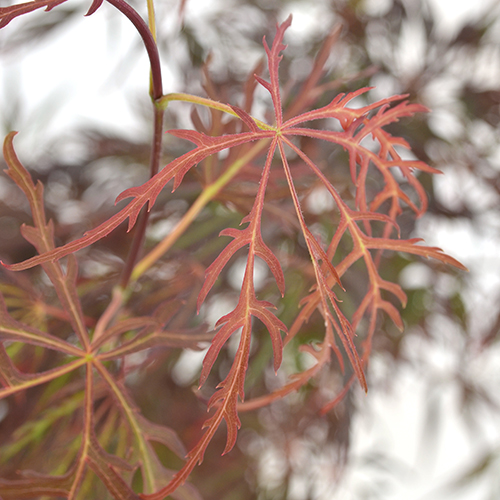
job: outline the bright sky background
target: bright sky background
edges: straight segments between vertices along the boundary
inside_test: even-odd
[[[73,127],[93,123],[113,129],[118,127],[133,137],[144,134],[143,126],[138,125],[133,108],[141,103],[147,103],[144,96],[149,83],[147,59],[137,50],[130,51],[130,47],[137,47],[138,37],[130,22],[120,17],[113,7],[105,2],[97,14],[86,18],[82,17],[35,49],[31,47],[28,54],[14,53],[3,57],[0,69],[0,104],[2,108],[11,102],[13,93],[19,92],[24,106],[21,115],[22,132],[16,140],[20,147],[24,140],[30,144],[29,150],[34,156],[38,154],[37,148],[33,149],[30,132],[35,133],[41,139],[69,130]],[[430,0],[430,4],[439,14],[439,29],[449,37],[464,19],[474,19],[487,10],[497,0]],[[316,8],[299,9],[297,4],[287,3],[283,18],[290,12],[295,13],[290,33],[329,27],[318,6],[327,0],[315,0]],[[216,9],[222,0],[187,0],[186,17],[202,19],[205,14]],[[164,63],[164,91],[178,91],[175,76]],[[383,13],[390,5],[390,0],[366,0],[373,12]],[[15,20],[2,30],[0,37],[22,28],[23,18]],[[134,71],[131,75],[124,68],[128,62],[123,60],[123,55],[132,53],[138,56],[133,60]],[[81,4],[82,16],[88,8],[89,0],[74,0],[72,4]],[[38,115],[48,112],[44,119],[44,129],[40,135]],[[165,5],[172,5],[170,12],[176,12],[177,0],[164,0]],[[167,30],[173,30],[167,36],[175,35],[175,22],[166,25]],[[14,82],[15,88],[5,88],[8,74],[8,82]],[[31,15],[47,16],[51,13],[39,12]],[[132,101],[123,102],[124,95]],[[415,1],[407,0],[409,6]],[[57,80],[53,75],[61,75]],[[103,77],[95,78],[96,74]]]

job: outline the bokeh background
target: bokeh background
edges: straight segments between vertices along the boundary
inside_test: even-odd
[[[331,53],[328,78],[341,92],[371,85],[369,99],[376,100],[398,92],[429,108],[432,112],[399,122],[391,129],[410,143],[415,157],[441,170],[444,176],[420,176],[430,198],[428,213],[416,222],[404,213],[401,222],[404,236],[423,237],[427,244],[441,247],[469,267],[467,275],[428,262],[395,255],[385,260],[384,275],[400,281],[410,300],[402,315],[407,327],[402,335],[385,320],[375,338],[368,374],[370,391],[366,397],[355,387],[335,410],[321,418],[300,394],[245,416],[237,447],[228,457],[219,457],[225,438],[222,431],[207,453],[205,462],[192,476],[206,499],[312,500],[317,499],[493,500],[500,497],[500,349],[500,1],[392,0],[187,0],[182,13],[178,1],[156,0],[158,33],[166,92],[180,91],[205,95],[209,81],[222,100],[238,103],[242,85],[262,56],[262,36],[273,37],[275,25],[293,13],[293,23],[285,39],[288,45],[281,75],[283,86],[291,89],[307,75],[320,44],[340,24],[342,32]],[[0,128],[3,134],[17,129],[16,148],[23,161],[45,185],[48,214],[57,221],[60,240],[76,236],[111,213],[117,193],[146,179],[149,144],[148,64],[140,40],[126,19],[106,3],[95,15],[84,19],[89,1],[70,0],[49,13],[37,12],[16,20],[0,32]],[[129,382],[145,414],[178,429],[186,443],[192,440],[206,414],[190,389],[195,386],[203,353],[187,351],[159,355],[156,365]],[[82,257],[82,279],[99,279],[100,286],[87,296],[88,311],[104,306],[127,249],[121,232]],[[0,178],[0,257],[17,261],[31,255],[32,249],[19,235],[19,225],[30,220],[21,196],[4,176]],[[185,211],[190,199],[185,192],[173,196],[153,218],[149,241],[158,241]],[[206,238],[221,228],[203,221],[174,250],[179,253],[206,242],[197,235],[203,226]],[[239,286],[237,261],[211,304],[231,303],[231,291]],[[192,127],[189,110],[172,107],[167,116],[167,128]],[[14,412],[0,402],[0,446],[8,440]],[[268,390],[277,382],[264,367],[252,382]],[[161,269],[166,283],[187,262],[170,260]],[[165,160],[181,151],[181,144],[165,139]],[[189,281],[171,286],[172,295],[182,290],[190,298]],[[257,115],[268,105],[263,94],[256,102]],[[207,321],[221,311],[209,308],[203,312]],[[131,4],[145,14],[145,2],[134,0]],[[226,222],[239,220],[233,212],[223,212]],[[309,207],[318,217],[329,208]],[[161,390],[166,399],[158,401],[155,390]]]

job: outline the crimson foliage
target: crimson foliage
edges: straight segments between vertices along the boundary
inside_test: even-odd
[[[280,84],[280,66],[286,46],[283,42],[291,17],[278,26],[272,45],[263,40],[269,78],[256,74],[249,77],[243,106],[221,103],[215,99],[184,94],[163,94],[157,46],[150,29],[124,0],[108,0],[133,22],[143,39],[151,61],[154,128],[149,181],[121,192],[116,202],[132,199],[121,209],[78,239],[56,247],[54,224],[45,216],[43,184],[34,181],[13,150],[14,131],[3,142],[7,173],[29,201],[33,222],[20,228],[24,238],[35,247],[38,255],[16,264],[3,264],[8,271],[22,271],[41,265],[57,297],[44,296],[42,284],[4,285],[0,313],[0,396],[16,404],[24,394],[36,394],[41,419],[27,420],[4,451],[11,457],[58,425],[65,430],[66,448],[49,469],[17,478],[0,479],[0,494],[3,499],[40,497],[83,498],[100,481],[113,499],[160,500],[170,495],[176,498],[200,498],[199,493],[186,482],[224,420],[228,434],[223,454],[233,450],[241,424],[238,413],[267,405],[307,385],[326,367],[335,366],[349,374],[336,399],[322,401],[322,414],[338,403],[356,378],[364,391],[369,389],[365,373],[381,313],[386,314],[401,331],[404,327],[396,302],[405,307],[407,298],[400,286],[380,276],[384,252],[401,252],[434,259],[465,270],[460,263],[437,248],[425,246],[417,239],[401,239],[397,219],[405,206],[418,217],[427,210],[427,197],[418,177],[420,172],[440,173],[423,162],[405,158],[408,142],[388,132],[387,126],[427,110],[399,95],[366,104],[369,87],[336,96],[328,103],[314,107],[322,98],[323,68],[339,31],[328,37],[300,91],[285,99]],[[202,366],[199,388],[218,376],[211,373],[230,337],[237,337],[237,349],[206,405],[211,415],[202,425],[204,432],[187,453],[174,428],[156,424],[142,415],[127,384],[127,378],[147,362],[128,368],[127,361],[140,354],[152,360],[160,348],[198,349],[211,342]],[[235,256],[245,255],[244,277],[232,311],[219,317],[213,332],[191,321],[177,329],[179,315],[192,311],[194,301],[184,300],[184,288],[171,279],[172,294],[160,299],[151,291],[153,306],[146,314],[137,314],[133,304],[138,297],[137,284],[153,281],[162,262],[210,203],[236,207],[243,215],[239,227],[224,227],[219,235],[232,238],[206,266],[203,284],[191,272],[185,287],[199,291],[196,302],[198,313],[214,291]],[[122,275],[116,279],[108,305],[98,314],[88,314],[84,302],[86,291],[79,276],[77,252],[99,242],[127,220],[133,238]],[[280,370],[285,344],[308,354],[315,362],[295,373],[277,389],[244,402],[246,380],[253,338],[264,326],[274,355],[274,372]],[[198,196],[166,237],[139,259],[150,212],[155,211],[164,188],[172,181],[172,193],[182,188],[188,178],[198,180]],[[211,121],[207,127],[196,110],[192,112],[194,130],[168,130],[170,135],[195,145],[159,170],[164,109],[176,100],[210,110]],[[308,219],[307,201],[318,192],[326,194],[335,204],[328,221],[329,236],[321,235]],[[288,326],[282,314],[289,288],[296,286],[289,269],[300,270],[308,284]],[[66,0],[39,0],[0,9],[1,28],[18,16],[43,7],[48,11]],[[269,93],[273,116],[267,123],[252,116],[255,89],[260,85]],[[254,274],[257,258],[265,262],[276,284],[266,286],[268,300],[259,299]],[[167,468],[153,442],[162,444],[186,461],[177,473]],[[276,230],[290,233],[296,252],[270,245],[267,235]],[[343,279],[354,269],[361,269],[365,289],[360,301]],[[322,328],[310,342],[297,342],[306,323],[321,318]],[[346,158],[330,161],[321,143],[336,147]],[[338,169],[348,169],[349,186],[335,184]],[[96,13],[103,0],[95,0],[88,13]],[[44,362],[46,349],[55,353],[47,367]],[[269,344],[261,340],[259,349],[269,349]],[[28,356],[35,356],[24,370]],[[46,392],[32,392],[43,385]],[[37,308],[39,315],[27,314]]]

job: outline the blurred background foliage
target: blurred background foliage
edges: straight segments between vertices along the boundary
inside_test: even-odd
[[[226,435],[219,432],[192,479],[207,500],[392,499],[494,499],[500,496],[499,352],[500,310],[500,3],[481,1],[467,16],[450,20],[452,3],[435,0],[188,0],[182,13],[177,1],[157,0],[158,37],[165,75],[164,91],[186,91],[242,105],[247,77],[256,69],[262,56],[262,36],[273,37],[275,24],[294,14],[280,75],[284,91],[289,97],[308,74],[319,47],[338,25],[342,30],[331,51],[324,82],[325,104],[335,93],[372,85],[371,101],[400,92],[432,111],[392,125],[389,130],[410,142],[414,156],[443,171],[444,176],[419,176],[429,195],[429,212],[416,222],[405,211],[400,218],[403,237],[423,237],[429,245],[440,246],[471,269],[466,275],[436,264],[399,255],[384,255],[381,275],[402,285],[410,299],[403,315],[406,327],[402,334],[387,319],[381,317],[368,370],[369,392],[367,398],[355,387],[334,410],[320,417],[319,408],[337,395],[347,378],[334,366],[303,390],[263,409],[242,414],[242,429],[236,449],[221,459]],[[89,2],[69,1],[48,13],[38,12],[14,21],[0,36],[0,124],[3,134],[19,129],[18,153],[44,185],[48,215],[57,221],[57,238],[62,244],[111,215],[116,194],[147,179],[149,106],[147,99],[147,71],[139,39],[108,5],[89,19],[82,19]],[[234,261],[198,318],[194,311],[205,268],[225,244],[217,235],[222,228],[237,225],[250,206],[255,185],[238,183],[237,207],[230,192],[209,206],[161,263],[139,282],[135,301],[128,306],[138,314],[148,314],[167,302],[173,311],[170,328],[210,324],[233,304],[242,262]],[[203,352],[157,349],[143,358],[125,360],[131,374],[126,380],[145,416],[175,428],[188,448],[198,440],[208,393],[195,394]],[[72,432],[71,419],[55,431],[27,424],[13,436],[11,431],[37,414],[36,398],[0,403],[0,465],[8,476],[27,460],[35,471],[47,456],[60,456]],[[125,258],[130,237],[121,229],[80,254],[80,287],[89,322],[104,310]],[[294,240],[294,229],[279,212],[269,215],[272,224],[263,239],[273,248],[281,248],[288,290],[279,317],[290,325],[300,297],[308,288],[305,248]],[[6,177],[0,179],[0,251],[2,260],[17,261],[32,256],[33,248],[19,235],[19,225],[30,220],[25,202]],[[287,376],[308,366],[308,357],[288,348],[278,378],[273,374],[268,336],[257,328],[246,397],[257,397],[279,386]],[[20,319],[51,329],[36,293],[49,293],[41,271],[2,276],[1,291]],[[147,246],[159,241],[187,209],[199,191],[199,181],[193,173],[174,194],[163,192],[152,216]],[[53,90],[38,95],[35,82],[24,82],[30,55],[55,43],[60,50],[65,36],[71,37],[56,63],[62,75],[52,72]],[[308,219],[318,233],[329,233],[336,216],[312,184],[303,192]],[[324,161],[333,164],[338,191],[349,193],[348,173],[341,154],[325,148]],[[167,114],[167,128],[192,127],[191,109],[173,104]],[[91,87],[70,69],[78,45],[91,54],[88,62],[76,61],[100,87]],[[89,101],[123,99],[103,118],[84,115]],[[24,356],[24,370],[52,366],[53,360],[33,349]],[[365,284],[351,273],[344,284],[355,301],[365,293]],[[183,152],[185,145],[165,136],[164,162]],[[81,404],[76,396],[44,419],[53,422]],[[99,426],[111,426],[115,416],[102,397]],[[259,296],[270,297],[277,292],[263,268]],[[266,117],[267,96],[258,92],[254,108],[257,117]],[[105,40],[102,64],[89,40],[95,34]],[[232,345],[219,359],[211,383],[226,369]],[[310,321],[300,339],[314,339],[321,324]],[[61,388],[51,387],[37,397],[57,398]],[[174,469],[181,466],[165,450],[164,462]],[[84,25],[103,18],[101,33]],[[27,453],[30,446],[44,446],[44,454]],[[133,0],[140,13],[146,2]],[[132,116],[135,129],[124,127]]]

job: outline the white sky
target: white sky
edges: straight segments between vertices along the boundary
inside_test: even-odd
[[[16,140],[20,145],[26,140],[31,154],[36,155],[30,136],[33,132],[42,144],[43,139],[87,123],[98,123],[101,127],[119,128],[131,137],[145,134],[144,128],[137,122],[133,108],[140,104],[147,105],[148,63],[146,58],[137,47],[139,39],[130,22],[119,15],[112,6],[104,3],[99,12],[87,18],[82,18],[89,2],[85,0],[75,0],[71,3],[81,6],[82,16],[49,40],[40,44],[39,48],[31,48],[28,54],[15,53],[2,57],[0,69],[0,104],[2,108],[11,101],[13,88],[5,90],[6,76],[27,99],[22,98],[24,109],[19,115],[19,129],[23,130]],[[438,24],[443,33],[451,34],[464,19],[474,19],[494,4],[495,0],[429,0],[432,7],[438,14]],[[289,11],[294,13],[294,20],[289,32],[317,29],[319,18],[323,27],[327,25],[319,7],[325,0],[314,0],[315,9],[305,11],[298,8],[299,4],[287,3],[283,13],[284,19]],[[203,15],[217,10],[220,0],[188,0],[185,17],[202,19]],[[165,92],[182,90],[176,87],[176,81],[167,64],[163,64]],[[367,4],[373,12],[383,13],[390,4],[390,0],[367,0]],[[22,28],[23,18],[12,21],[1,33],[0,37]],[[134,70],[131,75],[124,68],[127,62],[122,59],[128,54],[134,54]],[[176,11],[177,0],[164,0],[165,4],[172,6],[171,11]],[[48,16],[51,13],[39,12],[31,15]],[[43,122],[43,131],[38,130],[39,122]],[[415,0],[406,0],[407,4],[412,5]],[[176,30],[171,24],[166,30],[172,29]],[[37,119],[43,113],[43,120]],[[129,102],[123,100],[125,95]]]

